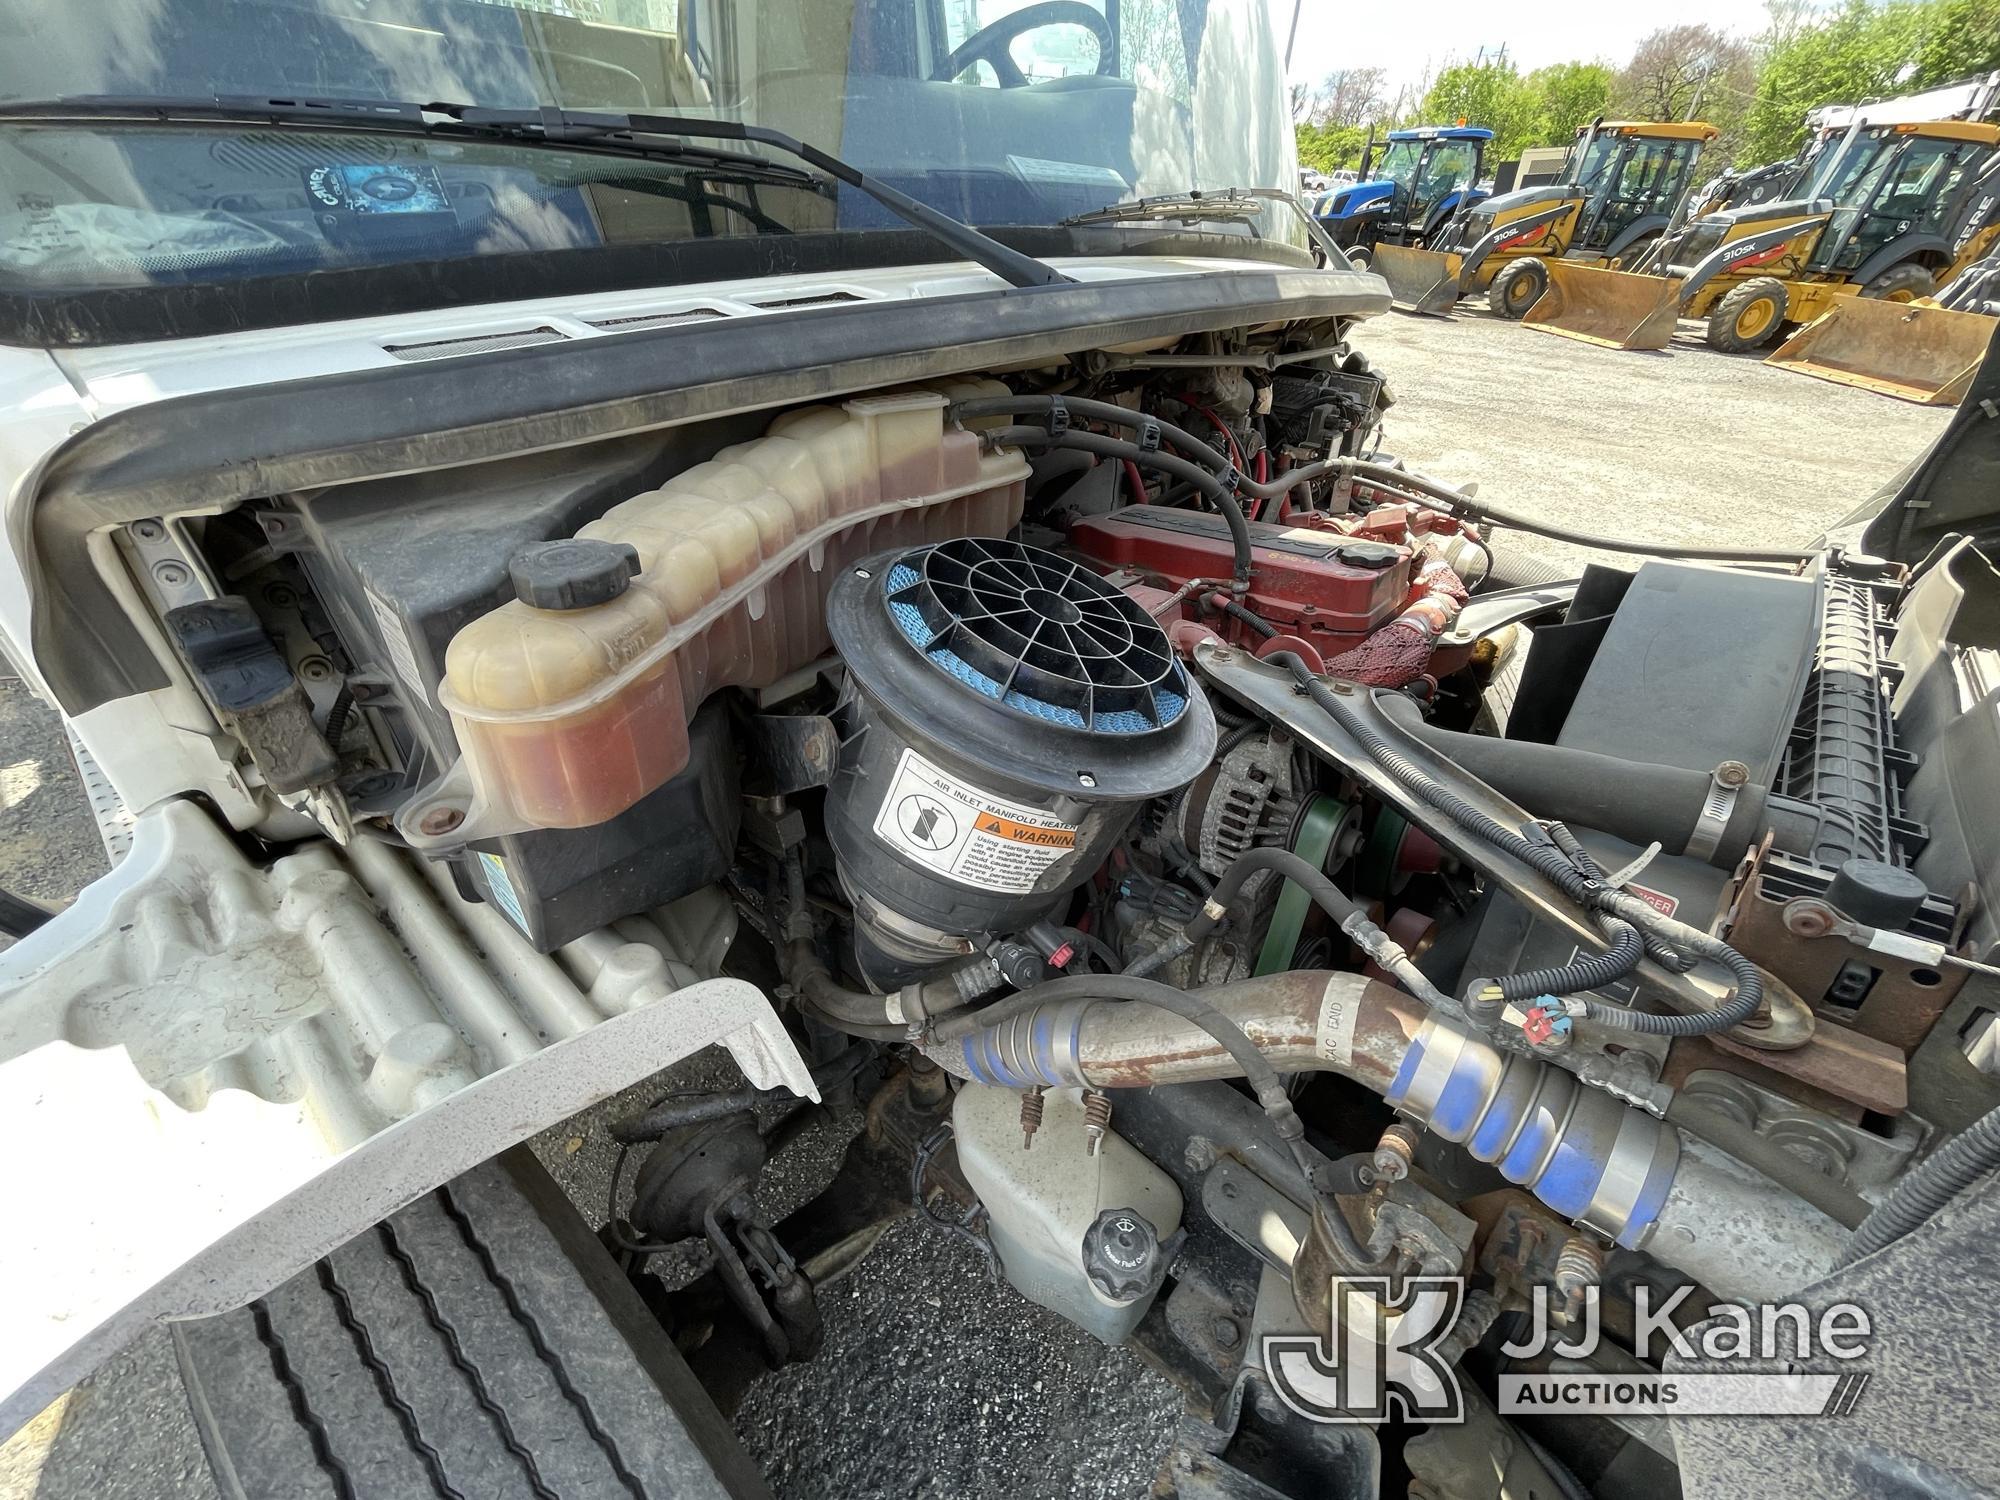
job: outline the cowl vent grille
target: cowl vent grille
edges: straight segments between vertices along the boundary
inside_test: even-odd
[[[551,326],[538,327],[420,343],[383,345],[384,352],[399,360],[414,362],[527,347],[566,340],[567,336]]]

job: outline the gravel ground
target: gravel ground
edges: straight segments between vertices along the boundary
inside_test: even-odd
[[[1505,509],[1588,532],[1693,546],[1778,547],[1803,545],[1886,483],[1942,430],[1950,413],[1767,367],[1755,359],[1717,354],[1687,331],[1665,352],[1612,351],[1475,314],[1445,319],[1390,315],[1364,328],[1357,343],[1387,376],[1398,403],[1387,415],[1385,446],[1419,472],[1455,485],[1478,484],[1480,497]],[[1497,537],[1504,549],[1570,566],[1607,556],[1504,530]]]
[[[1469,314],[1448,320],[1384,317],[1358,340],[1389,377],[1400,402],[1389,417],[1387,446],[1415,468],[1547,521],[1671,542],[1779,546],[1804,542],[1886,481],[1942,428],[1948,415],[1718,355],[1686,338],[1661,354],[1615,353]],[[738,1425],[781,1496],[1144,1496],[1178,1413],[1173,1391],[1126,1353],[1104,1347],[987,1279],[976,1254],[941,1234],[908,1222],[826,1295],[827,1350],[818,1362],[768,1377],[749,1394]],[[207,1500],[213,1496],[165,1338],[157,1336],[138,1345],[0,1449],[0,1497],[46,1500]],[[100,872],[104,861],[54,720],[12,682],[0,685],[0,883],[56,903]],[[594,1223],[604,1214],[613,1155],[602,1120],[667,1089],[725,1083],[731,1065],[706,1055],[538,1138],[537,1151]],[[825,1120],[776,1162],[761,1195],[775,1213],[809,1197],[832,1169],[855,1120]],[[1507,550],[1572,565],[1594,555],[1532,537],[1502,538]],[[670,1269],[681,1276],[700,1268],[693,1256]]]

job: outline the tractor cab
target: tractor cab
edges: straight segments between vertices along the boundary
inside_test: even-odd
[[[1713,127],[1698,123],[1620,123],[1585,128],[1571,154],[1562,182],[1584,205],[1579,226],[1565,254],[1585,258],[1611,258],[1663,231],[1691,185],[1702,149],[1717,133]]]
[[[1870,279],[1859,274],[1888,253],[1900,262],[1912,255],[1948,262],[1984,203],[1989,207],[2000,171],[2000,126],[1956,120],[1909,124],[1849,127],[1839,145],[1821,160],[1806,196],[1835,204],[1827,226],[1807,262],[1808,271],[1848,279]]]
[[[1482,127],[1417,127],[1390,132],[1379,160],[1373,160],[1373,148],[1365,152],[1358,184],[1325,195],[1314,214],[1343,249],[1385,243],[1397,245],[1422,243],[1441,231],[1464,206],[1484,200],[1477,187],[1481,177],[1485,150],[1494,133]]]

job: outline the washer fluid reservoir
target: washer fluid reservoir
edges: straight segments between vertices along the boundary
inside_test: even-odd
[[[1163,1251],[1149,1274],[1106,1276],[1104,1233],[1135,1227],[1150,1249],[1176,1239],[1184,1201],[1171,1176],[1113,1131],[1106,1132],[1095,1155],[1089,1154],[1082,1090],[1052,1088],[1043,1095],[1043,1117],[1030,1149],[1024,1149],[1019,1092],[989,1085],[967,1084],[959,1090],[953,1105],[953,1130],[960,1169],[989,1215],[988,1231],[1008,1281],[1027,1298],[1080,1326],[1110,1345],[1125,1341],[1150,1307],[1172,1251]],[[1145,1225],[1131,1226],[1126,1215],[1137,1215]]]

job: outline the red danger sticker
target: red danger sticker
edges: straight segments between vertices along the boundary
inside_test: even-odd
[[[1665,916],[1671,917],[1675,914],[1678,904],[1677,899],[1662,891],[1636,884],[1628,884],[1623,889],[1645,902]]]

